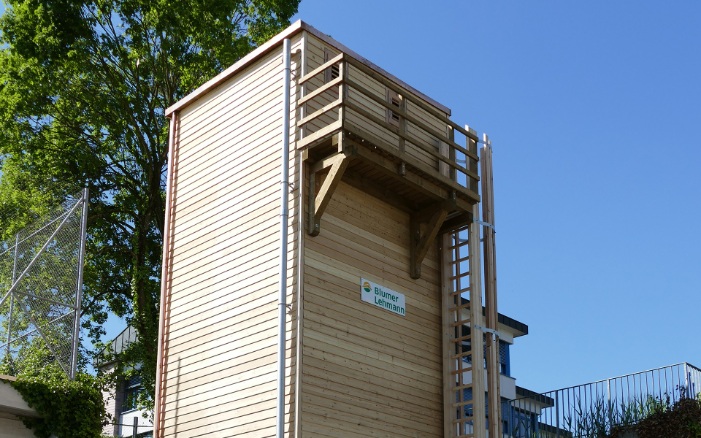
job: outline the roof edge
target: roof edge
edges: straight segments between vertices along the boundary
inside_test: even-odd
[[[531,399],[537,402],[539,402],[551,407],[554,406],[554,399],[550,397],[540,393],[516,385],[516,394],[519,399]]]
[[[243,67],[251,63],[271,50],[285,39],[290,37],[308,26],[300,20],[298,20],[263,44],[208,81],[165,110],[166,117],[170,117],[171,114],[181,109],[200,97],[202,95],[214,88],[226,80]]]
[[[301,20],[298,20],[263,44],[239,60],[171,106],[166,109],[165,114],[169,118],[173,113],[185,107],[228,79],[243,68],[269,52],[281,43],[284,39],[289,38],[301,31],[306,31],[330,45],[356,59],[368,67],[387,77],[402,88],[426,101],[449,116],[451,115],[451,110],[398,78],[336,40]]]
[[[366,58],[362,56],[338,41],[329,36],[324,34],[317,29],[302,21],[302,25],[304,29],[326,43],[333,46],[339,50],[355,58],[368,67],[385,76],[397,84],[411,93],[416,95],[450,116],[451,112],[450,108],[445,106],[411,86]]]

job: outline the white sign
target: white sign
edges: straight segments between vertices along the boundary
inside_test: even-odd
[[[363,278],[360,281],[361,297],[362,301],[367,302],[376,306],[405,317],[406,312],[405,296],[402,294],[370,281]]]

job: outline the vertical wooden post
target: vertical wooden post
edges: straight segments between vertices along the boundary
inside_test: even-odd
[[[444,432],[444,438],[451,438],[455,436],[456,424],[456,411],[454,407],[456,400],[455,394],[456,382],[456,376],[453,372],[456,361],[453,357],[455,353],[455,335],[456,331],[455,304],[453,296],[454,289],[454,281],[452,280],[453,264],[452,236],[446,233],[441,238],[441,267],[442,307],[442,330],[443,378]]]
[[[484,361],[484,342],[482,331],[479,327],[483,327],[482,302],[482,289],[480,252],[480,223],[473,221],[469,226],[469,260],[470,282],[470,318],[472,365],[471,367],[472,377],[473,437],[478,438],[486,438],[485,386]],[[479,204],[474,204],[472,214],[473,218],[479,218]]]
[[[404,96],[399,95],[399,105],[400,109],[403,114],[407,114],[407,102]],[[399,131],[402,133],[406,133],[406,120],[404,116],[400,115],[399,122]],[[406,147],[404,138],[400,136],[399,139],[399,150],[402,155],[405,151]]]
[[[478,173],[478,169],[479,163],[474,159],[466,155],[466,168],[474,173]],[[473,153],[477,156],[477,141],[470,137],[466,137],[466,149]],[[478,180],[472,178],[466,175],[467,182],[466,184],[468,188],[475,192],[478,192]],[[476,135],[476,131],[472,129],[467,125],[465,125],[465,129],[469,132]]]
[[[486,327],[492,332],[487,334],[487,380],[489,429],[492,436],[502,436],[500,385],[500,381],[498,321],[496,275],[495,240],[493,198],[492,153],[491,144],[486,133],[483,137],[484,142],[481,159],[482,203],[482,219],[485,224],[484,231],[484,270]]]
[[[347,97],[347,85],[346,85],[348,77],[348,65],[343,57],[339,62],[339,76],[343,79],[339,86],[339,99],[341,103],[339,107],[339,121],[341,124],[341,133],[343,133],[344,126],[345,122],[345,118],[346,114],[345,105]],[[339,147],[338,151],[341,152],[341,144],[339,141]]]

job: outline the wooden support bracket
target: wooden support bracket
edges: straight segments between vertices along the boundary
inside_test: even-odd
[[[320,220],[336,188],[340,182],[349,163],[354,156],[354,148],[344,148],[343,143],[343,134],[338,134],[333,141],[338,143],[338,152],[313,164],[310,170],[309,180],[308,201],[308,227],[307,232],[312,236],[318,235],[320,231]],[[327,169],[329,170],[317,193],[316,186],[317,174]]]
[[[421,275],[421,265],[429,249],[431,244],[435,243],[435,240],[449,212],[455,208],[456,204],[454,196],[451,199],[432,205],[412,214],[410,224],[410,277],[417,280]]]

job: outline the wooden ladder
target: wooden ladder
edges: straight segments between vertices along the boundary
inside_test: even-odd
[[[443,237],[442,265],[444,279],[443,288],[444,388],[444,434],[445,438],[466,437],[485,438],[486,422],[485,410],[484,343],[482,332],[478,327],[483,327],[481,272],[479,235],[480,237],[479,223],[474,222]],[[478,217],[478,205],[473,209],[473,217]],[[463,296],[470,296],[469,300]]]

